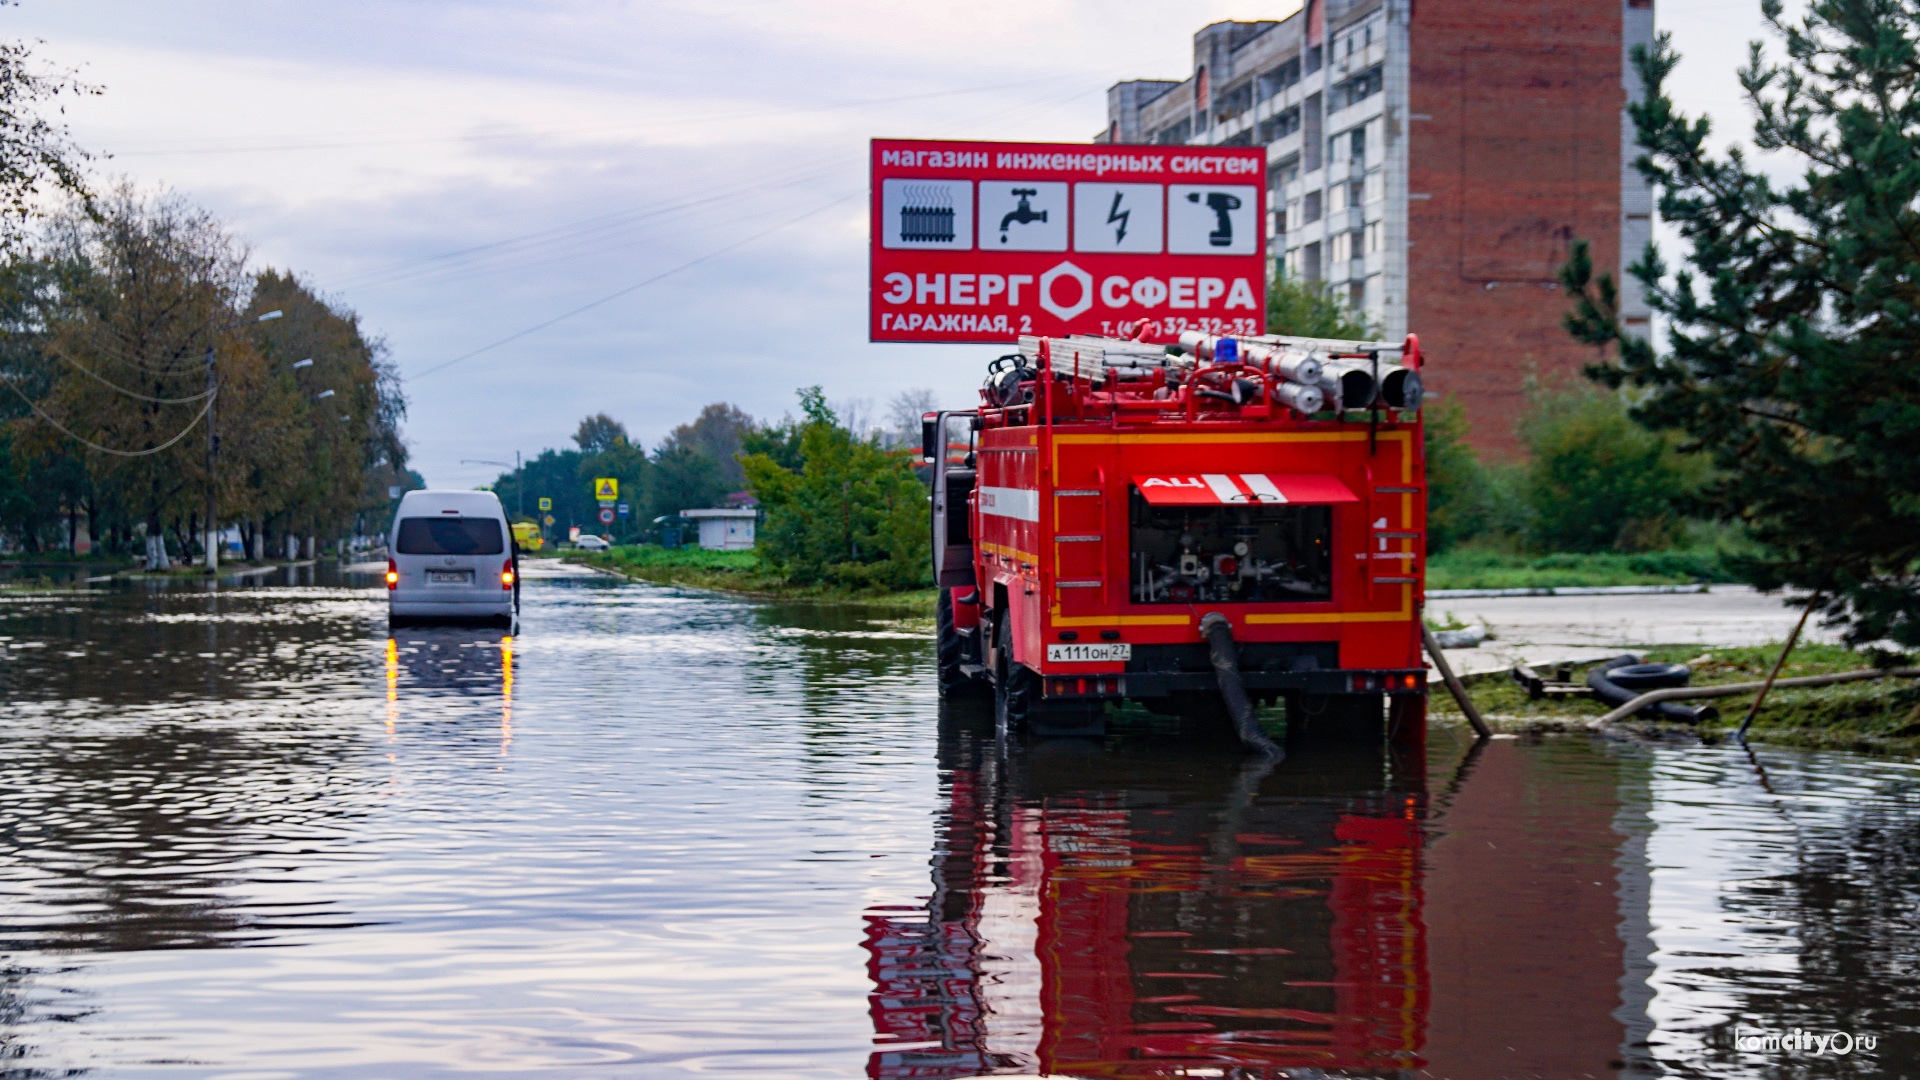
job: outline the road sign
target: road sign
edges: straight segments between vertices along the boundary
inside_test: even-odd
[[[538,500],[538,509],[543,512],[552,510],[552,499],[543,497]]]
[[[555,523],[555,518],[549,514],[543,517],[544,524],[550,527]]]
[[[620,516],[627,516],[629,512],[629,505],[623,502],[618,504],[617,511]]]
[[[610,507],[603,507],[598,511],[599,519],[603,524],[610,524],[614,521],[615,515],[614,509]]]
[[[388,490],[390,499],[399,499],[403,493],[403,489],[398,486],[389,486]]]
[[[1074,333],[1118,335],[1123,323],[1151,320],[1148,340],[1171,343],[1185,329],[1246,336],[1265,332],[1265,150],[1247,147],[1047,144],[874,140],[871,145],[870,341],[1011,342],[1024,333],[1059,337]]]
[[[596,500],[602,502],[612,502],[618,499],[618,480],[614,478],[596,478],[594,482]]]

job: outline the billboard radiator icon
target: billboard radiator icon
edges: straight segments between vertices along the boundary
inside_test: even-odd
[[[903,202],[900,209],[900,236],[902,241],[935,242],[951,242],[955,239],[954,218],[955,214],[950,190],[943,185],[909,185],[905,190]]]

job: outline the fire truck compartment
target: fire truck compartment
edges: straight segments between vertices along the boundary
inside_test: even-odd
[[[1139,604],[1322,602],[1332,599],[1332,507],[1328,505],[1272,504],[1159,504],[1134,486],[1129,503],[1129,558],[1132,602]]]

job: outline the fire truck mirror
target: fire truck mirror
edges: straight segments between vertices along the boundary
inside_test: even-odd
[[[939,417],[937,413],[923,414],[922,423],[922,457],[929,462],[934,461],[940,453],[939,438]]]

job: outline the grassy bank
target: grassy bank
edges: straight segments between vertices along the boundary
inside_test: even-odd
[[[1676,585],[1700,582],[1728,583],[1736,580],[1725,567],[1717,551],[1709,549],[1623,554],[1616,553],[1527,555],[1458,547],[1429,559],[1426,586],[1431,590],[1646,585]]]
[[[883,606],[932,617],[937,592],[931,588],[904,592],[863,592],[830,586],[793,584],[763,563],[756,551],[723,552],[687,547],[668,549],[653,545],[621,545],[604,552],[562,551],[559,556],[568,561],[579,562],[639,580],[696,588],[722,590],[776,599],[825,600]]]
[[[1920,756],[1920,680],[1886,679],[1807,688],[1774,688],[1749,732],[1752,739],[1780,744]],[[1578,728],[1612,708],[1590,697],[1529,699],[1524,689],[1503,676],[1478,679],[1469,688],[1476,705],[1495,726],[1507,730]],[[1699,646],[1650,648],[1639,654],[1649,661],[1686,662],[1693,668],[1692,685],[1713,685],[1764,680],[1781,647],[1777,644],[1760,647],[1703,649]],[[1877,666],[1871,656],[1833,645],[1805,645],[1798,647],[1781,674],[1781,678],[1865,669]],[[1719,720],[1699,725],[1698,732],[1709,739],[1733,733],[1754,700],[1750,695],[1707,700],[1722,713]],[[1454,723],[1465,722],[1452,698],[1436,685],[1431,707],[1438,718]],[[1646,730],[1691,731],[1690,725],[1633,722]],[[1589,664],[1575,667],[1575,681],[1583,681]],[[1910,664],[1912,660],[1896,660],[1892,666]]]

